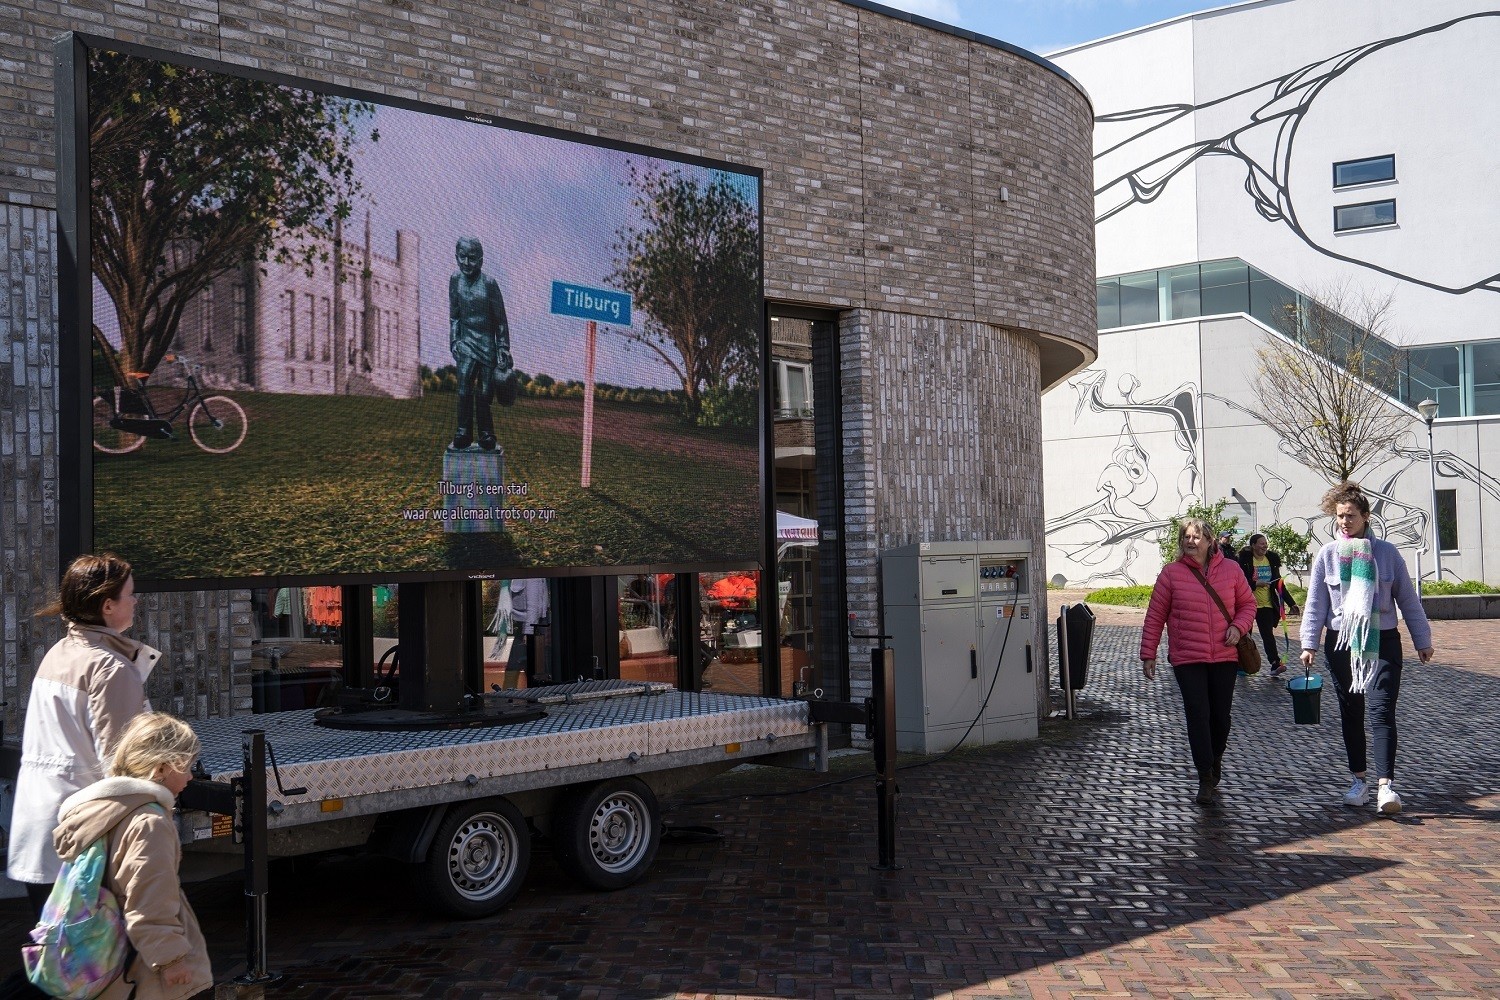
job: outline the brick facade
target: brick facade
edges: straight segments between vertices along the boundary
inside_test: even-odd
[[[843,0],[515,1],[492,6],[332,0],[321,4],[156,2],[134,6],[34,2],[0,3],[9,30],[0,37],[0,202],[0,243],[7,255],[0,319],[0,541],[5,699],[13,723],[31,670],[54,636],[29,618],[56,578],[56,461],[55,184],[51,42],[67,29],[143,43],[270,71],[758,167],[765,172],[766,293],[770,299],[839,310],[849,588],[860,617],[874,605],[874,558],[880,548],[926,537],[1042,537],[1039,392],[1095,354],[1090,104],[1080,89],[1053,69],[996,44]],[[148,599],[143,639],[171,649],[152,697],[190,715],[248,708],[249,637],[243,593],[159,595]]]

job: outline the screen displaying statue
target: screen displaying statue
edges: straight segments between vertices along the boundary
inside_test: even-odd
[[[277,78],[193,58],[75,37],[59,54],[82,67],[86,118],[64,94],[60,122],[91,202],[59,206],[65,222],[83,219],[90,237],[64,265],[63,328],[78,331],[63,347],[64,383],[92,386],[65,421],[64,465],[81,469],[86,488],[60,499],[64,549],[113,549],[129,560],[146,589],[195,589],[271,579],[307,582],[534,576],[599,569],[747,565],[761,558],[762,182],[756,170]]]

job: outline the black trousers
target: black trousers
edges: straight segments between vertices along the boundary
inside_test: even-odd
[[[1342,732],[1349,768],[1352,773],[1366,772],[1369,764],[1366,741],[1366,715],[1369,720],[1374,779],[1393,778],[1398,739],[1396,713],[1402,669],[1402,650],[1399,630],[1389,629],[1380,631],[1379,662],[1367,693],[1361,694],[1351,693],[1352,671],[1350,651],[1334,649],[1339,633],[1330,629],[1325,632],[1325,657],[1335,682],[1340,711]]]
[[[1267,657],[1267,664],[1273,668],[1282,662],[1276,643],[1275,629],[1280,620],[1279,609],[1274,606],[1265,608],[1257,607],[1255,619]]]
[[[1174,665],[1173,672],[1182,695],[1189,745],[1200,780],[1212,780],[1227,746],[1230,731],[1232,703],[1237,673],[1237,664],[1233,662],[1221,663],[1194,663]]]

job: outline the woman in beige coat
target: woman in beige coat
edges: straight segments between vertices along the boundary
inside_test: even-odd
[[[186,724],[164,713],[146,713],[133,720],[122,734],[107,777],[65,800],[53,839],[57,853],[65,862],[79,855],[102,836],[108,836],[108,862],[103,883],[120,901],[128,938],[136,950],[134,961],[98,1000],[122,1000],[133,995],[134,1000],[182,1000],[212,989],[213,982],[206,942],[178,879],[181,849],[172,814],[174,800],[189,780],[188,770],[199,751],[198,739]]]
[[[124,635],[133,622],[136,602],[130,564],[119,557],[106,553],[76,557],[63,576],[58,600],[37,614],[60,614],[67,625],[66,635],[47,652],[32,682],[23,731],[22,754],[13,807],[7,867],[10,878],[25,885],[34,913],[38,916],[61,866],[51,843],[62,801],[106,775],[104,765],[128,722],[150,708],[145,695],[145,682],[161,653]]]

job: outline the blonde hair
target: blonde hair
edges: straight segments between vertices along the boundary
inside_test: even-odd
[[[1187,518],[1179,523],[1177,539],[1177,544],[1179,555],[1183,552],[1186,532],[1190,529],[1196,529],[1201,537],[1213,542],[1216,534],[1206,521],[1200,518]]]
[[[200,741],[189,725],[174,717],[162,712],[146,712],[134,718],[125,728],[111,760],[110,775],[152,780],[157,769],[161,764],[179,770],[186,770],[201,749]]]

